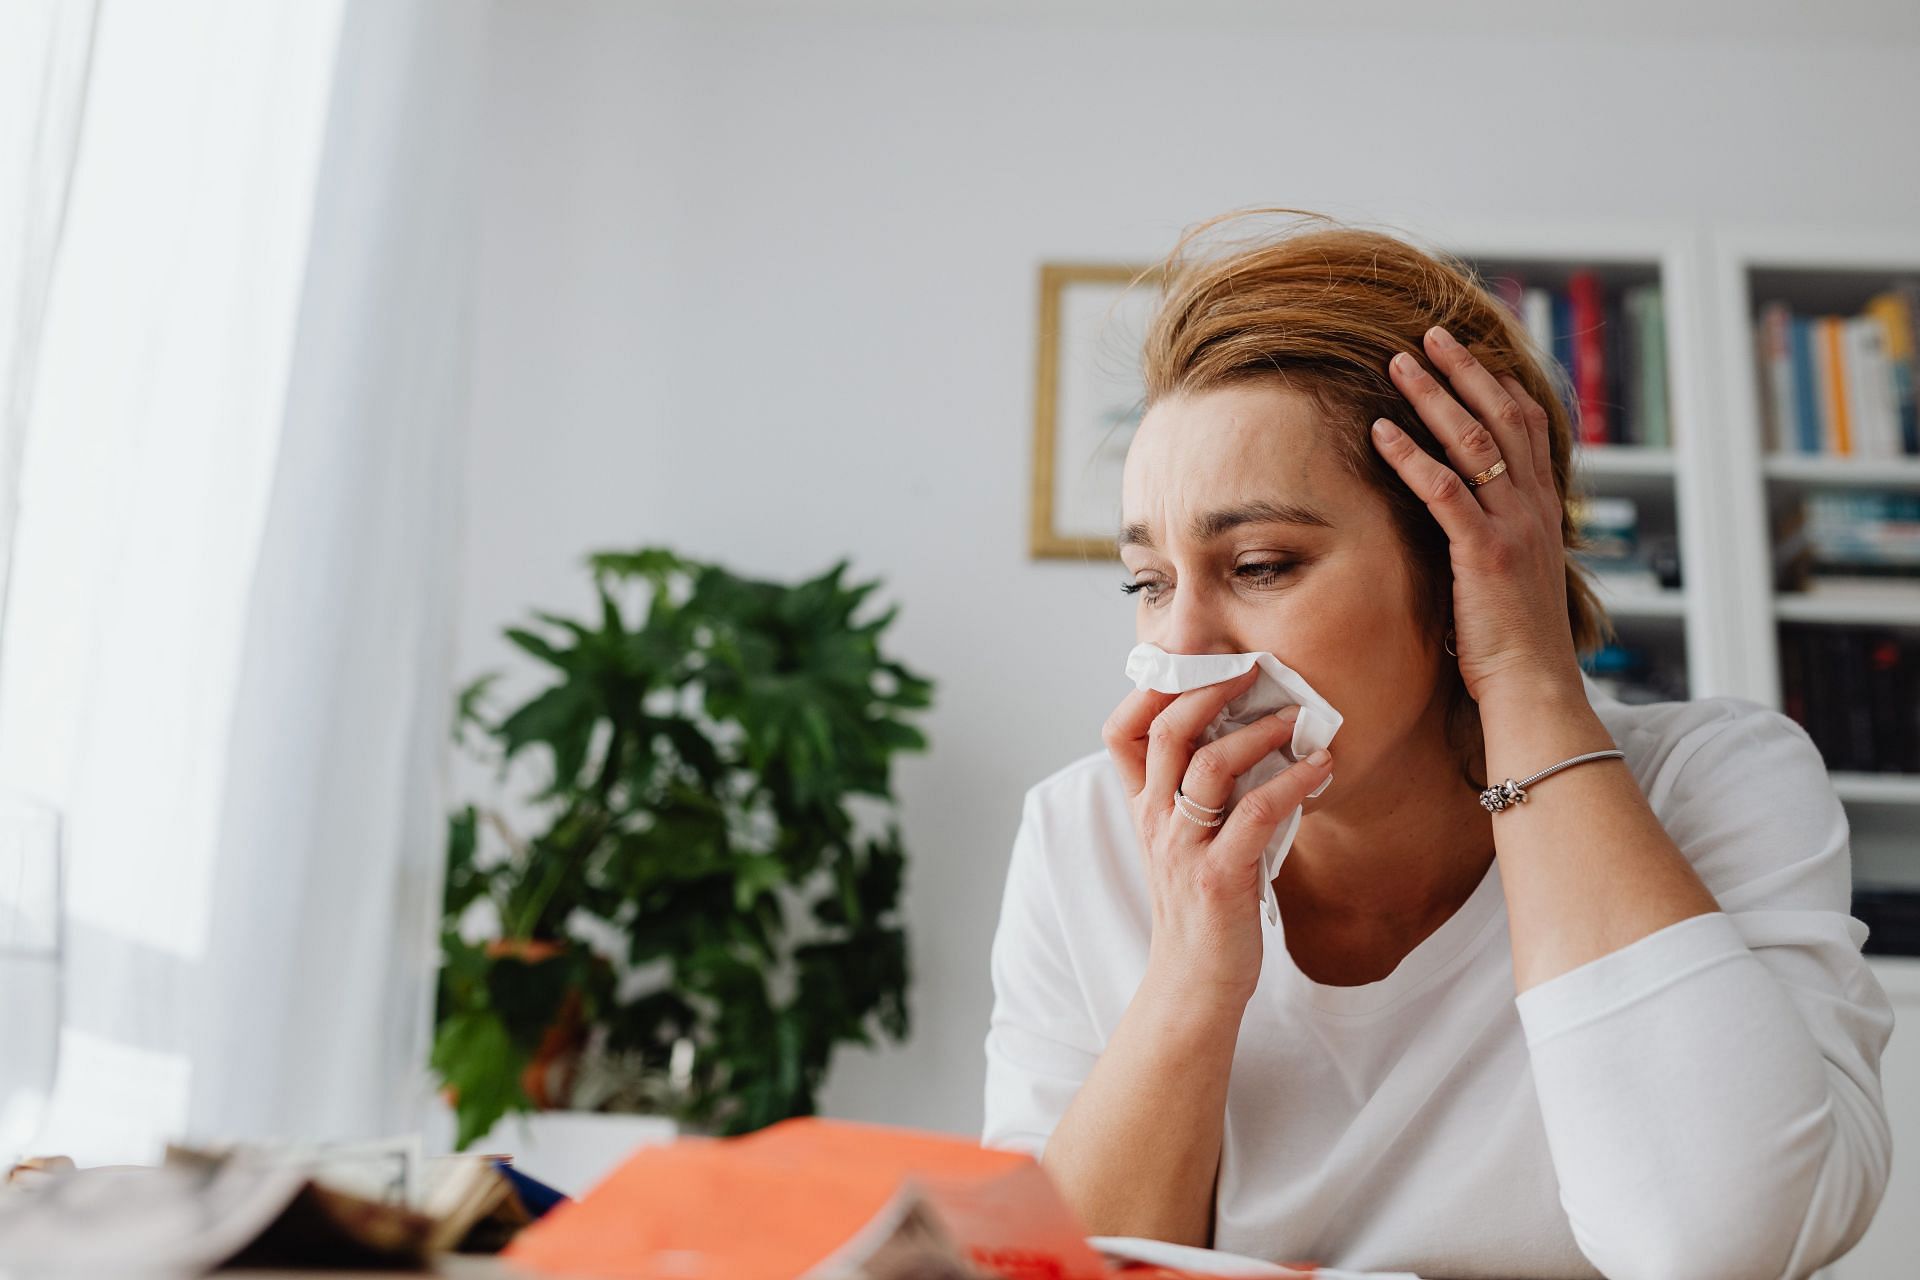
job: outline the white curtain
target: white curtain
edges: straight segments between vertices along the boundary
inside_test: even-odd
[[[21,452],[10,602],[0,642],[0,783],[42,796],[65,814],[69,862],[67,1023],[53,1117],[39,1147],[88,1161],[152,1159],[167,1138],[352,1137],[414,1126],[424,1083],[438,885],[455,509],[464,405],[473,113],[488,6],[475,0],[101,1],[62,244],[51,275]]]
[[[33,393],[35,367],[50,279],[60,240],[85,88],[95,9],[93,0],[15,0],[0,9],[0,621],[5,617],[7,571],[16,523],[22,442]]]

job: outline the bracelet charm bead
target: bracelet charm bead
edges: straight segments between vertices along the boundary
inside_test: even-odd
[[[1582,754],[1554,764],[1518,782],[1510,777],[1482,791],[1479,797],[1480,804],[1490,812],[1497,813],[1529,799],[1526,787],[1560,770],[1580,763],[1607,758],[1624,758],[1624,752],[1616,748]]]
[[[1498,812],[1527,799],[1527,792],[1510,777],[1502,782],[1486,789],[1480,795],[1480,804],[1490,812]]]

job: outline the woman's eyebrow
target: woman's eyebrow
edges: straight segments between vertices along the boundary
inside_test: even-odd
[[[1240,525],[1252,523],[1284,523],[1333,528],[1331,520],[1314,508],[1295,503],[1255,500],[1197,515],[1191,523],[1191,540],[1198,542],[1209,541]],[[1146,522],[1133,522],[1124,525],[1116,542],[1116,547],[1137,546],[1154,549],[1156,545]]]

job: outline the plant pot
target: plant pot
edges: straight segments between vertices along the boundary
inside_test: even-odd
[[[571,1093],[580,1055],[589,1035],[582,1014],[581,991],[576,987],[569,989],[521,1076],[520,1087],[536,1108],[543,1110],[562,1107]],[[493,939],[485,945],[485,954],[492,959],[515,959],[526,965],[536,965],[568,953],[570,939]]]

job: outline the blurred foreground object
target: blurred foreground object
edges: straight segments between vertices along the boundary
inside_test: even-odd
[[[587,1195],[520,1234],[504,1253],[513,1264],[579,1280],[1013,1280],[1164,1280],[1201,1275],[1340,1280],[1353,1274],[1305,1264],[1299,1269],[1204,1250],[1122,1238],[1087,1239],[1077,1218],[1032,1156],[949,1135],[850,1121],[798,1117],[741,1138],[690,1138],[641,1150]]]
[[[809,1112],[837,1043],[873,1044],[873,1026],[898,1041],[908,1032],[906,938],[895,918],[905,859],[896,820],[879,836],[860,836],[846,803],[858,794],[891,804],[890,756],[928,743],[900,714],[930,707],[933,684],[880,653],[879,637],[899,608],[857,625],[851,616],[879,583],[842,584],[847,561],[798,586],[746,579],[657,547],[589,556],[600,615],[589,622],[538,612],[542,632],[510,627],[504,635],[558,679],[497,719],[479,709],[494,677],[482,677],[461,694],[456,732],[470,749],[497,762],[501,784],[528,748],[548,769],[544,787],[502,801],[539,824],[522,832],[499,810],[468,804],[450,817],[434,1068],[458,1114],[456,1146],[464,1148],[507,1112],[544,1108],[653,1113],[732,1134]]]
[[[277,1150],[251,1147],[217,1151],[171,1147],[163,1166],[106,1166],[75,1170],[69,1161],[44,1161],[45,1168],[0,1189],[0,1272],[95,1276],[130,1274],[197,1275],[222,1266],[420,1267],[443,1251],[498,1252],[518,1230],[557,1202],[551,1190],[520,1175],[496,1156],[451,1156],[420,1162],[416,1140]]]
[[[736,1139],[684,1138],[670,1146],[642,1149],[584,1198],[556,1211],[516,1240],[505,1256],[519,1264],[564,1275],[639,1278],[730,1276],[731,1280],[789,1280],[793,1277],[917,1277],[967,1279],[981,1275],[1101,1280],[1110,1272],[1038,1165],[1026,1154],[987,1149],[965,1139],[860,1123],[802,1117]]]

